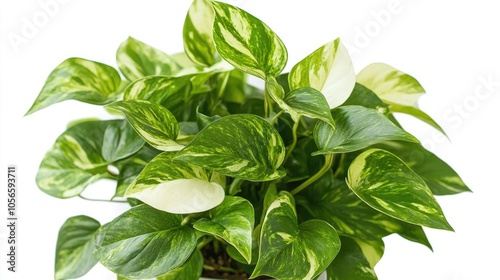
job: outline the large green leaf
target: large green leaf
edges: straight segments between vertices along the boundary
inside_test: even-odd
[[[312,155],[334,153],[343,153],[350,152],[362,149],[377,143],[389,140],[399,140],[419,143],[416,138],[395,125],[385,116],[377,110],[354,105],[348,105],[339,107],[332,110],[332,114],[335,125],[335,129],[330,125],[323,122],[319,122],[314,129],[314,137],[319,150]]]
[[[190,280],[199,279],[201,275],[203,268],[203,256],[200,251],[196,249],[191,255],[187,261],[183,264],[177,268],[171,271],[166,274],[157,277],[157,280]]]
[[[181,266],[190,256],[196,247],[196,231],[187,225],[182,225],[182,216],[159,211],[145,204],[141,204],[125,212],[103,227],[97,234],[94,255],[103,265],[112,271],[124,277],[133,278],[150,278],[162,275]]]
[[[60,229],[58,236],[56,248],[55,269],[55,279],[68,279],[77,278],[86,274],[98,261],[91,255],[94,248],[94,234],[100,226],[100,223],[94,219],[87,216],[76,216],[67,219]]]
[[[282,139],[276,130],[268,123],[263,119],[254,115],[239,114],[227,116],[215,121],[203,129],[189,145],[178,153],[174,158],[212,170],[216,171],[222,174],[251,181],[266,181],[280,178],[285,175],[283,169],[280,167],[284,159],[285,149]]]
[[[268,76],[276,76],[280,74],[286,64],[288,56],[286,49],[283,43],[275,33],[263,22],[246,12],[230,5],[219,2],[212,2],[215,12],[215,19],[213,29],[213,36],[216,48],[221,57],[231,64],[242,71],[264,79]]]
[[[215,61],[215,47],[212,35],[213,31],[214,13],[213,9],[207,0],[195,0],[190,7],[184,23],[183,32],[183,39],[185,51],[190,60],[200,65],[207,66],[213,65]]]
[[[373,268],[370,265],[360,246],[353,240],[342,236],[341,241],[342,245],[339,253],[327,269],[327,280],[376,280],[378,279]]]
[[[446,135],[445,131],[444,131],[438,123],[427,114],[418,108],[411,106],[407,106],[395,104],[391,104],[389,107],[392,112],[396,112],[403,113],[410,115],[430,125],[443,134]]]
[[[223,239],[236,248],[240,254],[244,257],[247,262],[250,263],[252,258],[251,254],[252,246],[252,233],[254,225],[254,210],[252,204],[244,198],[232,196],[226,196],[223,202],[209,212],[209,218],[203,218],[197,221],[193,226],[196,229],[200,231],[215,235]]]
[[[134,154],[143,146],[144,142],[128,124],[125,120],[111,120],[109,121],[90,121],[77,124],[71,127],[58,137],[55,143],[42,159],[36,178],[37,185],[43,191],[53,196],[64,198],[78,195],[90,184],[101,178],[109,177],[107,166],[111,163]]]
[[[222,203],[225,195],[222,180],[211,181],[206,171],[198,167],[185,162],[173,161],[173,152],[164,152],[153,159],[144,169],[126,191],[125,197],[131,197],[136,198],[153,207],[160,210],[172,213],[189,213],[202,212],[210,209]]]
[[[391,234],[396,233],[407,239],[424,245],[431,249],[432,248],[422,228],[422,227],[404,222],[386,215],[372,208],[365,203],[352,192],[347,185],[344,179],[334,179],[333,172],[329,171],[303,191],[297,198],[298,208],[306,211],[299,211],[303,216],[302,219],[321,219],[326,221],[336,228],[339,234],[363,240],[368,240],[379,239]],[[303,214],[310,213],[310,216]]]
[[[279,279],[312,279],[325,270],[335,257],[340,249],[340,240],[338,235],[334,228],[326,222],[321,220],[310,220],[298,225],[293,198],[289,193],[283,192],[268,208],[265,219],[262,226],[260,244],[260,256],[252,276],[265,275]]]
[[[59,102],[72,99],[92,104],[98,104],[100,105],[110,103],[116,100],[120,95],[121,78],[118,72],[110,66],[100,63],[80,58],[69,58],[57,66],[50,74],[36,100],[26,114],[27,115]]]
[[[166,75],[173,75],[178,71],[180,67],[170,56],[159,50],[131,37],[120,44],[116,54],[116,59],[119,69],[128,80],[133,81],[147,76]]]
[[[409,223],[440,229],[453,230],[445,218],[440,206],[435,199],[432,193],[423,180],[398,158],[389,152],[378,149],[370,149],[359,155],[351,164],[349,168],[347,182],[352,191],[365,202],[375,209],[385,214]]]
[[[158,104],[142,100],[126,100],[124,101],[119,101],[106,106],[109,108],[114,109],[122,112],[136,131],[144,140],[157,149],[164,151],[176,151],[182,149],[184,146],[174,142],[179,134],[179,126],[174,116],[164,107]]]
[[[330,108],[334,108],[342,104],[348,98],[352,91],[356,81],[356,77],[352,63],[348,52],[339,39],[326,44],[319,48],[295,65],[290,72],[288,77],[289,81],[290,89],[293,90],[304,87],[311,87],[323,93],[325,96]]]
[[[146,100],[156,103],[161,103],[173,95],[180,96],[180,99],[184,99],[184,95],[180,91],[188,85],[190,81],[190,77],[188,76],[175,77],[163,76],[150,76],[138,80],[130,84],[125,90],[124,95],[124,99],[127,100],[133,99]]]
[[[418,100],[421,95],[425,94],[425,91],[417,80],[411,76],[394,68],[393,67],[383,63],[374,63],[365,67],[357,76],[357,82],[365,86],[377,94],[380,98],[386,102],[410,106],[416,106]]]
[[[420,145],[404,142],[387,142],[378,146],[393,153],[400,158],[425,181],[427,185],[435,195],[445,195],[454,194],[471,191],[456,172],[446,163],[438,157]]]

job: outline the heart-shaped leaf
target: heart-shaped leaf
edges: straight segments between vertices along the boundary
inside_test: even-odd
[[[182,216],[159,211],[145,204],[141,204],[129,210],[116,218],[97,232],[94,256],[107,268],[121,276],[135,279],[157,277],[177,268],[186,262],[196,247],[196,234],[194,229],[187,225],[182,225]]]
[[[136,131],[144,140],[157,149],[164,151],[176,151],[181,149],[185,146],[177,144],[175,141],[179,133],[179,126],[175,117],[172,113],[164,107],[158,104],[142,100],[128,100],[124,101],[119,101],[105,107],[123,112],[129,122]]]
[[[319,122],[314,129],[314,137],[317,145],[320,150],[312,154],[313,155],[350,152],[362,149],[377,143],[389,140],[399,140],[420,143],[416,138],[395,125],[385,116],[377,110],[354,105],[337,107],[331,111],[335,125],[335,129],[330,125],[323,122]]]
[[[340,240],[338,235],[334,228],[323,220],[310,220],[298,225],[293,196],[283,191],[278,198],[271,204],[266,213],[266,216],[262,226],[260,244],[260,256],[251,278],[261,275],[265,275],[279,279],[312,279],[325,270],[335,257],[340,249]]]
[[[368,88],[377,94],[380,98],[386,102],[409,106],[416,106],[418,99],[426,92],[421,85],[415,78],[384,63],[374,63],[367,66],[357,74],[356,81]]]
[[[146,165],[146,166],[126,191],[125,197],[131,197],[136,198],[153,207],[160,210],[172,213],[180,213],[178,214],[201,212],[208,210],[222,203],[225,195],[223,187],[224,183],[220,180],[210,181],[208,175],[203,169],[185,162],[173,161],[173,157],[174,153],[167,152],[163,152]]]
[[[177,268],[171,271],[166,274],[160,276],[155,280],[188,280],[199,279],[202,273],[204,260],[200,250],[195,250],[186,262]]]
[[[178,152],[175,158],[179,160],[213,170],[225,175],[252,181],[265,181],[277,179],[285,176],[284,171],[280,167],[284,159],[285,149],[283,141],[277,131],[268,123],[263,119],[254,115],[239,114],[223,117],[204,128],[188,146],[182,150]]]
[[[116,59],[119,69],[130,82],[147,76],[168,75],[170,76],[175,74],[180,68],[178,64],[168,55],[163,52],[144,43],[131,37],[120,44],[116,54]]]
[[[234,66],[244,72],[264,79],[268,76],[274,77],[280,74],[286,64],[288,56],[287,51],[283,43],[277,35],[263,22],[246,12],[233,6],[224,3],[212,1],[215,12],[215,19],[213,29],[213,36],[216,48],[221,57]]]
[[[215,47],[212,33],[214,18],[214,13],[213,9],[207,0],[196,0],[191,4],[184,23],[183,32],[184,49],[189,59],[197,64],[204,66],[209,66],[215,64]]]
[[[203,218],[197,221],[193,226],[197,230],[215,235],[223,239],[236,248],[238,251],[245,259],[249,264],[251,261],[252,237],[252,233],[254,225],[254,210],[252,204],[244,198],[232,196],[226,196],[223,202],[209,212],[209,218]]]
[[[342,246],[339,253],[327,269],[327,280],[376,280],[378,279],[373,268],[371,267],[360,246],[354,240],[345,237],[341,237]]]
[[[37,173],[36,180],[38,187],[43,191],[55,197],[65,198],[78,195],[90,184],[101,178],[109,177],[107,169],[108,164],[134,154],[143,146],[144,142],[140,137],[125,120],[112,120],[108,121],[90,121],[77,124],[71,127],[58,137],[55,143],[44,157]]]
[[[50,74],[36,100],[26,114],[27,115],[56,103],[72,99],[88,103],[101,105],[113,102],[119,97],[120,93],[121,79],[119,74],[113,67],[100,63],[80,58],[69,58],[57,66]]]
[[[356,77],[352,63],[348,52],[339,39],[326,44],[319,48],[295,65],[288,76],[290,88],[292,90],[305,87],[311,87],[321,92],[325,96],[330,108],[334,108],[342,104],[348,98],[352,91],[356,81]]]
[[[449,230],[453,230],[447,221],[439,205],[435,199],[432,193],[423,180],[398,158],[389,152],[378,149],[370,149],[359,155],[351,164],[349,168],[347,182],[352,191],[361,199],[366,203],[375,209],[387,215],[406,222],[428,227]]]
[[[80,277],[86,274],[98,261],[92,256],[92,254],[95,244],[94,233],[100,228],[100,223],[94,219],[87,216],[76,216],[68,219],[65,222],[61,227],[59,231],[56,248],[55,269],[55,279],[71,279]]]

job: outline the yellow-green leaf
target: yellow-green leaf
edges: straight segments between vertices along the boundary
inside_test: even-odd
[[[197,64],[204,66],[209,66],[215,64],[215,44],[214,46],[212,31],[214,19],[214,12],[212,7],[207,0],[194,0],[190,7],[184,23],[183,32],[184,49],[189,59]]]

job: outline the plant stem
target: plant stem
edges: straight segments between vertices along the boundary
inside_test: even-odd
[[[276,121],[284,112],[284,110],[282,110],[278,112],[273,118],[270,122],[271,125],[273,126]]]
[[[293,138],[292,142],[287,148],[286,155],[284,161],[285,162],[287,161],[295,147],[297,143],[297,129],[299,125],[300,121],[300,116],[299,119],[294,124],[292,130],[292,134]]]
[[[110,200],[104,199],[100,199],[88,198],[80,194],[79,197],[85,200],[90,201],[105,202],[122,203],[129,203],[126,201]]]
[[[293,196],[294,195],[301,191],[314,182],[320,178],[326,172],[331,168],[333,161],[333,154],[329,154],[325,155],[325,163],[321,169],[307,180],[297,187],[290,192]]]

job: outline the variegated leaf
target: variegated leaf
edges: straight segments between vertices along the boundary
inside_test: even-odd
[[[354,105],[337,107],[331,111],[335,125],[335,129],[330,125],[323,122],[319,122],[314,129],[314,138],[319,149],[321,149],[312,155],[335,153],[343,153],[350,152],[362,149],[374,144],[389,140],[399,140],[419,143],[418,139],[395,125],[385,116],[377,110]]]
[[[329,106],[323,94],[313,88],[299,88],[288,93],[285,98],[284,101],[289,107],[299,115],[303,115],[308,117],[315,118],[319,119],[327,123],[334,124],[330,111]]]
[[[122,43],[121,43],[117,51],[116,56],[117,63],[120,70],[129,81],[134,81],[147,76],[151,76],[166,75],[171,76],[181,69],[178,64],[168,55],[163,52],[144,43],[131,37],[130,37]]]
[[[299,211],[302,215],[309,214],[310,216],[301,217],[304,219],[308,219],[312,218],[324,220],[334,226],[338,232],[342,235],[363,240],[369,240],[382,238],[391,234],[396,233],[407,239],[424,245],[431,249],[432,248],[422,228],[416,225],[407,223],[384,214],[372,208],[365,203],[355,194],[348,187],[344,179],[335,179],[331,170],[320,178],[301,193],[304,197],[298,196],[296,200],[302,202],[296,208],[306,211]]]
[[[173,157],[174,153],[168,152],[163,152],[146,165],[146,166],[126,191],[125,197],[131,197],[136,198],[153,207],[160,210],[172,213],[180,213],[178,214],[201,212],[208,210],[222,203],[225,195],[223,187],[225,183],[220,180],[211,181],[207,173],[203,169],[185,162],[173,161]]]
[[[448,164],[432,153],[420,145],[402,142],[388,142],[378,146],[393,153],[400,158],[414,171],[424,180],[434,195],[448,195],[471,191],[456,172]]]
[[[221,57],[237,68],[247,73],[264,79],[268,76],[276,76],[280,74],[286,64],[288,56],[286,49],[283,43],[275,33],[263,22],[246,12],[240,9],[224,3],[212,1],[215,12],[215,19],[213,29],[213,36],[216,48]]]
[[[247,200],[243,198],[234,196],[226,196],[223,202],[209,212],[209,218],[203,218],[196,221],[193,227],[200,231],[212,234],[223,239],[234,247],[245,259],[249,264],[252,258],[251,254],[252,246],[252,233],[254,225],[254,210],[252,204]]]
[[[197,244],[195,230],[189,226],[182,224],[182,216],[159,211],[145,204],[141,204],[120,215],[97,232],[94,255],[105,267],[121,276],[135,279],[156,277],[162,275],[179,267],[187,260],[195,249]]]
[[[373,268],[370,265],[359,245],[352,239],[345,237],[341,237],[341,249],[339,253],[327,269],[327,280],[376,280],[378,279]]]
[[[215,47],[212,33],[214,18],[214,11],[210,4],[207,0],[194,0],[190,7],[184,23],[183,32],[183,39],[185,52],[191,61],[203,66],[209,66],[215,64]]]
[[[352,91],[356,81],[356,77],[352,63],[348,52],[339,39],[337,39],[324,45],[309,55],[294,66],[288,75],[290,89],[293,90],[304,87],[311,87],[319,91],[324,94],[329,105],[329,108],[334,108],[342,104],[348,98]]]
[[[307,279],[312,279],[325,270],[340,250],[340,240],[338,235],[334,228],[326,222],[321,220],[309,220],[299,225],[297,219],[293,196],[286,192],[282,192],[279,196],[268,208],[265,219],[262,225],[260,241],[260,255],[255,268],[252,274],[251,278],[262,275],[284,280]]]
[[[150,76],[138,80],[132,83],[125,89],[124,96],[124,100],[147,100],[154,103],[161,103],[174,94],[180,95],[180,99],[184,98],[183,94],[179,92],[189,84],[190,80],[189,76],[174,77],[162,76]]]
[[[92,104],[96,104],[100,105],[110,103],[118,99],[121,93],[120,87],[122,82],[119,74],[115,69],[110,66],[100,63],[80,58],[69,58],[57,66],[50,74],[36,100],[26,114],[27,115],[59,102],[72,99]]]
[[[389,108],[393,112],[404,113],[412,116],[430,125],[440,132],[444,135],[446,135],[445,131],[444,131],[438,123],[427,114],[421,110],[415,107],[395,104],[390,104]]]
[[[365,86],[377,94],[380,98],[386,102],[416,107],[417,102],[421,95],[425,94],[425,91],[417,80],[411,76],[394,68],[393,67],[383,63],[374,63],[365,67],[357,76],[356,81]]]
[[[196,249],[194,251],[186,262],[177,268],[171,271],[166,274],[160,276],[155,280],[190,280],[199,279],[202,273],[204,260],[200,250]]]
[[[380,261],[384,253],[385,249],[385,245],[383,240],[381,239],[364,239],[366,240],[355,239],[356,242],[361,249],[364,255],[372,268],[374,268],[376,264]]]
[[[78,195],[90,184],[101,178],[105,178],[109,176],[107,169],[108,164],[134,154],[143,146],[144,142],[128,124],[125,120],[112,120],[110,121],[91,121],[77,124],[71,127],[58,137],[55,143],[43,158],[36,177],[37,184],[40,189],[50,195],[62,198],[70,197]]]
[[[283,141],[277,131],[268,123],[263,119],[254,115],[239,114],[235,115],[226,116],[212,123],[203,129],[187,147],[177,153],[175,158],[179,160],[213,170],[225,175],[252,181],[265,181],[277,179],[284,176],[284,170],[280,168],[284,159],[285,149]]]
[[[176,151],[182,149],[184,146],[174,142],[179,134],[179,126],[175,117],[172,113],[164,107],[158,104],[142,100],[126,100],[124,101],[119,101],[106,106],[108,108],[121,111],[138,134],[147,142],[156,149],[164,151]]]
[[[453,230],[445,218],[440,206],[435,199],[431,191],[420,177],[410,169],[407,165],[394,155],[384,150],[376,149],[370,149],[359,155],[351,164],[349,168],[347,182],[352,191],[366,203],[375,209],[387,215],[406,222],[438,229]]]
[[[98,261],[92,256],[92,254],[94,247],[94,234],[100,226],[100,223],[94,219],[87,216],[77,216],[67,219],[61,227],[59,231],[56,248],[55,269],[55,274],[54,278],[57,280],[62,279],[71,279],[80,277],[86,274]]]

